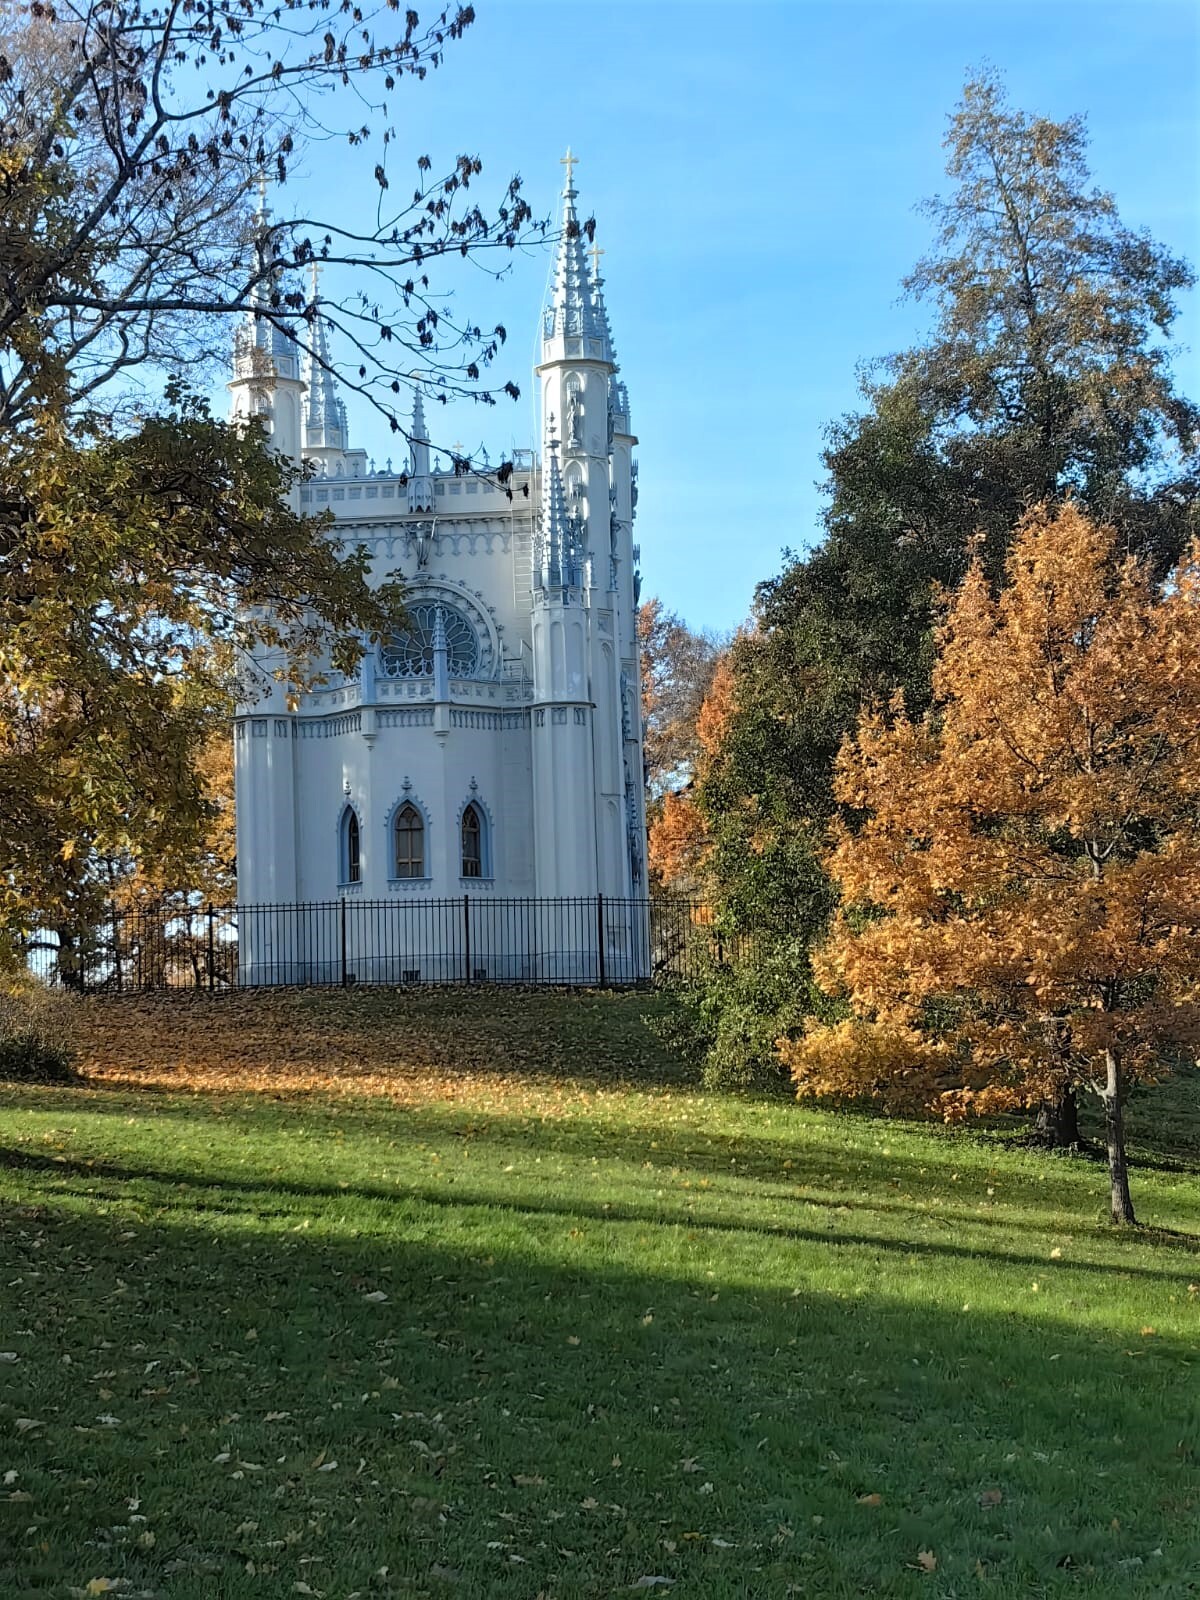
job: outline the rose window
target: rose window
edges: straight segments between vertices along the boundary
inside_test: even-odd
[[[448,675],[453,678],[469,678],[475,675],[479,660],[479,642],[474,628],[464,615],[451,606],[439,601],[418,601],[406,606],[408,626],[380,651],[384,675],[391,677],[423,677],[433,675],[434,642],[440,616],[447,649]]]

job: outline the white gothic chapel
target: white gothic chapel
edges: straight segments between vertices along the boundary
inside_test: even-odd
[[[298,491],[300,508],[333,512],[339,537],[368,551],[374,582],[399,575],[406,591],[407,625],[385,648],[366,650],[354,679],[331,678],[291,707],[265,656],[255,694],[239,707],[234,729],[239,903],[243,909],[239,933],[242,983],[358,980],[429,981],[445,977],[583,980],[645,973],[645,816],[637,634],[638,550],[631,540],[638,488],[627,393],[620,379],[595,251],[589,271],[568,158],[562,231],[538,366],[542,451],[516,468],[507,493],[488,476],[435,470],[419,392],[415,401],[407,470],[377,472],[351,441],[318,321],[313,361],[262,318],[249,318],[235,344],[232,415],[263,418],[277,450],[316,469]]]

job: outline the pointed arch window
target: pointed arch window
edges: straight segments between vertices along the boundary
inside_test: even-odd
[[[484,853],[485,837],[483,820],[480,810],[474,803],[469,803],[463,811],[461,823],[461,849],[462,857],[461,874],[463,878],[482,878],[485,874],[485,857]]]
[[[420,879],[425,877],[425,829],[424,820],[417,808],[410,802],[406,802],[397,811],[393,824],[393,859],[394,877],[398,879]]]
[[[361,831],[358,817],[353,807],[347,806],[343,811],[340,828],[339,847],[339,882],[344,886],[360,884],[362,880],[361,845]]]

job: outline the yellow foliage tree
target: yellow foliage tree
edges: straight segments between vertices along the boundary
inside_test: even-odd
[[[711,848],[708,827],[694,792],[694,779],[700,779],[719,746],[733,709],[734,679],[727,649],[715,659],[708,687],[692,714],[689,734],[693,780],[680,790],[664,792],[651,811],[648,838],[649,865],[652,883],[677,892],[691,892],[704,886],[704,866]]]
[[[1056,516],[1036,510],[1017,529],[1002,593],[994,595],[977,561],[948,608],[940,631],[933,712],[917,723],[899,706],[864,717],[838,757],[837,797],[862,817],[858,827],[838,829],[829,863],[843,900],[821,960],[821,981],[849,998],[851,1017],[779,1045],[801,1094],[873,1094],[897,1103],[937,1105],[947,1117],[1034,1105],[1074,1086],[1096,1092],[1104,1106],[1114,1221],[1134,1223],[1125,1152],[1124,1108],[1128,1085],[1153,1080],[1200,1036],[1200,842],[1196,829],[1200,774],[1200,547],[1165,586],[1156,586],[1136,562],[1119,560],[1114,534],[1069,505]]]

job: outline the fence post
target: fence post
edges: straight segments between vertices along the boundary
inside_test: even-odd
[[[121,992],[123,988],[123,978],[120,949],[120,918],[118,909],[114,901],[112,908],[113,950],[116,991]]]
[[[213,904],[209,901],[207,911],[207,946],[208,988],[210,993],[214,991],[215,985],[215,958],[214,909]]]
[[[606,987],[606,966],[605,955],[603,897],[602,893],[598,893],[596,899],[597,927],[598,967],[599,987]]]
[[[463,895],[464,942],[465,982],[469,983],[473,981],[471,958],[470,929],[470,898],[468,894]]]
[[[340,902],[340,957],[341,985],[344,987],[348,986],[347,931],[347,903],[344,897]]]

